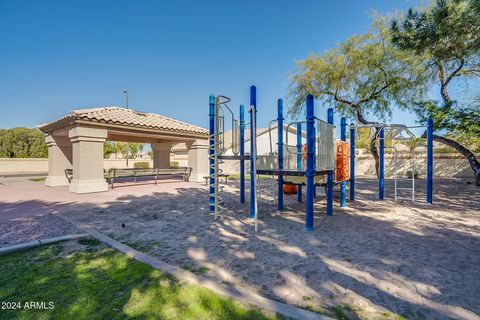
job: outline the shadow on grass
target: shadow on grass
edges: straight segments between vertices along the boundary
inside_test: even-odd
[[[267,315],[257,310],[250,310],[229,299],[224,299],[208,290],[180,282],[172,276],[163,274],[147,265],[133,260],[102,245],[97,240],[88,239],[40,248],[25,252],[0,257],[0,301],[12,301],[24,303],[30,301],[54,303],[54,308],[49,310],[36,310],[28,309],[0,311],[0,319],[45,319],[49,318],[62,319],[200,319],[278,319],[272,315]]]

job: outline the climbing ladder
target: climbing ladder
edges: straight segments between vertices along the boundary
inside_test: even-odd
[[[411,127],[401,124],[387,124],[372,123],[374,124],[360,125],[356,128],[369,128],[369,133],[368,138],[372,139],[375,135],[378,140],[386,140],[388,139],[392,141],[392,146],[383,148],[393,150],[394,183],[394,201],[397,202],[398,198],[398,194],[400,190],[404,190],[411,191],[411,198],[414,203],[415,200],[415,179],[416,181],[415,173],[417,169],[414,149],[411,152],[410,163],[411,175],[413,176],[406,178],[401,178],[398,174],[398,151],[394,144],[397,141],[404,143],[417,138],[410,130],[412,128],[422,127],[423,126]],[[403,186],[404,184],[400,187],[399,184],[402,182],[410,182],[410,186]],[[359,139],[360,137],[360,131],[356,129],[356,133]],[[378,128],[378,131],[374,130]]]
[[[211,210],[210,215],[213,215],[215,219],[223,218],[222,213],[225,209],[222,194],[224,186],[220,184],[219,177],[222,175],[223,171],[219,166],[224,163],[223,159],[225,151],[225,112],[227,112],[231,115],[232,137],[232,151],[236,157],[239,152],[240,145],[239,144],[240,122],[234,118],[234,114],[228,106],[230,98],[220,95],[215,97],[212,106],[212,101],[210,102],[213,114],[213,132],[210,136],[209,168],[210,168],[209,174],[211,191],[210,194],[210,206]]]

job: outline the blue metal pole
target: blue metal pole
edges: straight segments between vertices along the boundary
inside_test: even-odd
[[[354,201],[355,199],[355,130],[354,125],[352,122],[350,125],[350,201]]]
[[[307,134],[306,167],[306,228],[307,233],[313,231],[314,195],[315,158],[314,147],[315,143],[314,116],[314,96],[310,94],[307,96],[306,105],[307,112],[306,119]]]
[[[245,163],[244,156],[245,152],[244,137],[245,122],[244,115],[244,105],[240,105],[240,143],[240,197],[240,203],[245,203]]]
[[[279,98],[277,102],[278,112],[277,125],[278,141],[277,145],[278,159],[278,169],[283,171],[284,166],[283,161],[284,163],[283,148],[283,123],[284,119],[283,114],[283,100]],[[279,211],[283,211],[283,175],[279,174],[278,179],[278,195],[277,208]]]
[[[340,207],[346,207],[346,188],[347,182],[345,181],[341,181],[340,184]],[[346,142],[347,136],[346,132],[347,133],[346,129],[347,125],[346,118],[342,116],[341,121],[341,141]]]
[[[327,177],[327,203],[326,214],[330,216],[333,215],[333,196],[334,174],[334,170],[328,172]],[[327,111],[327,122],[333,126],[334,120],[333,108],[329,108]]]
[[[432,204],[433,202],[433,121],[430,117],[427,122],[427,185],[426,202]]]
[[[314,183],[314,199],[318,198],[317,197],[317,187]],[[313,152],[316,157],[317,151],[316,148],[317,148],[316,143],[315,144],[314,143]],[[315,138],[315,141],[316,142],[316,136],[317,138],[316,133],[316,128],[314,125],[313,132],[314,132],[313,134]],[[316,170],[316,158],[315,159],[314,166]]]
[[[302,127],[301,123],[297,123],[297,170],[302,170]],[[302,184],[298,184],[297,187],[297,200],[300,204],[302,201]]]
[[[250,117],[250,129],[251,127],[250,134],[251,135],[250,142],[250,174],[251,178],[250,180],[251,184],[250,189],[250,218],[255,219],[255,205],[256,189],[254,181],[256,170],[254,155],[254,149],[253,138],[256,133],[256,129],[253,125],[253,123],[256,123],[256,87],[252,85],[250,88],[250,104],[251,108]]]
[[[215,213],[215,207],[214,205],[215,201],[215,195],[214,197],[215,190],[214,186],[215,182],[214,175],[214,157],[213,159],[214,151],[214,147],[215,125],[215,96],[210,94],[209,99],[209,177],[209,209],[210,213]]]
[[[379,179],[378,183],[379,189],[379,198],[380,200],[384,200],[384,128],[380,128],[379,137]]]

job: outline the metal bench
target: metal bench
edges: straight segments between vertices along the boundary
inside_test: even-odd
[[[65,175],[68,181],[68,183],[71,183],[71,181],[73,178],[73,169],[65,169]]]
[[[224,178],[225,182],[225,184],[228,184],[228,180],[229,176],[228,174],[219,174],[218,177],[220,178]],[[208,185],[209,179],[211,177],[207,176],[202,177],[205,179],[205,185]]]
[[[65,174],[65,175],[68,181],[68,183],[72,183],[71,182],[73,178],[73,169],[66,169],[64,170]],[[105,178],[109,178],[107,173],[105,169],[104,171],[104,174]]]
[[[122,178],[134,178],[134,183],[136,183],[138,177],[153,177],[155,181],[155,184],[157,184],[158,178],[160,176],[172,176],[170,177],[178,176],[182,177],[183,181],[188,182],[191,174],[192,168],[188,167],[181,167],[177,168],[154,169],[133,168],[115,169],[110,169],[108,172],[111,187],[113,190],[114,186],[115,179]]]

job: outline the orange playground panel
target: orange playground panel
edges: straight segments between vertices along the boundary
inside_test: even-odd
[[[348,180],[349,174],[349,147],[347,142],[341,141],[336,141],[336,181],[344,181]]]

